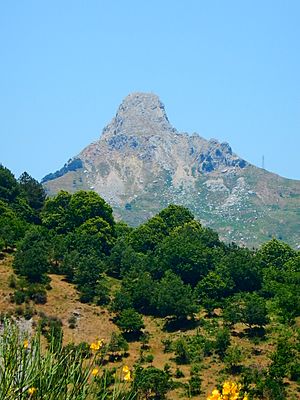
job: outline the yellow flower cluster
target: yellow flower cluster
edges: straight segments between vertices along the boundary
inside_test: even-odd
[[[98,374],[99,370],[98,368],[94,368],[91,372],[92,375],[95,376]]]
[[[213,390],[211,395],[207,397],[207,400],[238,400],[240,395],[240,393],[241,385],[234,382],[229,381],[225,381],[223,385],[222,392],[221,394],[219,390],[216,390],[218,389]],[[248,400],[248,397],[246,393],[241,400]]]
[[[125,365],[123,368],[123,373],[125,374],[123,379],[126,381],[130,381],[131,379],[131,372],[128,366]]]
[[[96,342],[91,343],[90,348],[91,350],[95,352],[100,350],[103,346],[103,339],[99,340]]]
[[[24,350],[25,348],[26,350],[29,346],[29,342],[26,338],[23,343]]]
[[[34,394],[37,390],[35,387],[32,387],[28,389],[28,392],[30,396],[33,396]]]

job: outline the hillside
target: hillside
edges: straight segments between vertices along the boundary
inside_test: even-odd
[[[300,245],[299,231],[300,221],[299,205],[300,199],[300,182],[284,178],[252,165],[235,154],[228,143],[220,143],[214,139],[208,141],[196,134],[179,133],[169,122],[164,106],[156,95],[144,93],[133,93],[125,98],[111,122],[103,130],[101,137],[68,162],[62,169],[45,177],[43,182],[48,194],[53,195],[62,189],[72,192],[82,189],[95,191],[112,205],[116,217],[135,227],[171,203],[184,205],[190,209],[198,219],[218,232],[221,238],[249,246],[257,246],[272,237],[277,237],[296,247]]]
[[[290,246],[274,238],[255,250],[221,241],[215,231],[196,220],[190,210],[182,206],[170,205],[136,228],[114,220],[112,207],[93,191],[60,192],[54,197],[46,198],[41,184],[25,173],[18,181],[7,168],[0,166],[0,310],[1,314],[0,367],[8,363],[10,369],[5,379],[0,379],[0,399],[15,400],[15,392],[22,392],[21,400],[25,400],[34,393],[37,400],[78,400],[77,394],[88,400],[99,399],[97,391],[104,395],[125,379],[122,368],[126,371],[126,396],[120,395],[114,400],[171,399],[192,397],[210,400],[217,397],[206,396],[215,388],[226,390],[231,383],[241,390],[239,400],[296,400],[299,389],[300,372],[299,343],[300,294],[299,287],[300,254]],[[19,382],[20,358],[33,368],[24,367],[26,381]],[[22,332],[28,335],[25,342],[10,321],[16,321]],[[36,330],[41,332],[42,340],[31,337]],[[54,373],[57,384],[55,393],[51,382]],[[76,386],[77,372],[81,377],[82,386]],[[67,372],[65,378],[59,372],[58,367]]]
[[[0,260],[0,272],[1,292],[0,311],[1,315],[7,314],[14,315],[24,329],[32,331],[43,315],[59,318],[63,324],[64,344],[72,343],[79,344],[83,342],[91,343],[97,339],[104,339],[104,343],[109,343],[112,332],[121,332],[111,321],[114,315],[105,308],[90,304],[82,304],[78,298],[78,293],[73,285],[66,282],[63,276],[51,274],[51,289],[48,293],[48,302],[43,305],[30,302],[30,306],[33,316],[26,320],[22,315],[28,305],[17,306],[10,301],[10,295],[13,291],[8,284],[13,273],[12,266],[13,256],[6,256]],[[128,355],[125,359],[106,364],[106,368],[120,367],[125,363],[132,369],[135,363],[141,362],[141,353],[146,360],[147,355],[153,355],[153,360],[143,362],[144,367],[152,365],[160,369],[164,369],[165,365],[169,365],[170,372],[179,386],[168,393],[167,399],[176,400],[189,398],[181,384],[187,384],[190,378],[190,363],[183,364],[176,362],[175,352],[165,352],[163,342],[174,341],[186,336],[191,337],[201,332],[209,340],[222,325],[222,319],[216,316],[213,320],[206,317],[204,312],[200,312],[193,323],[180,329],[164,329],[165,319],[144,316],[145,330],[150,336],[149,341],[144,350],[141,341],[134,341],[129,343]],[[243,368],[262,368],[270,364],[269,356],[275,348],[274,343],[277,337],[276,331],[281,326],[274,322],[267,327],[267,338],[251,340],[245,332],[245,327],[239,323],[231,333],[231,344],[243,348]],[[204,400],[223,378],[236,380],[236,374],[231,374],[226,371],[226,364],[219,359],[214,353],[204,359],[201,364],[202,393],[198,396],[192,396],[196,400]],[[296,399],[297,393],[297,384],[289,381],[286,395],[291,399]],[[76,315],[76,327],[71,329],[68,320]],[[178,368],[185,376],[176,378],[176,372]],[[111,281],[112,290],[117,281]],[[300,320],[296,319],[299,327]]]

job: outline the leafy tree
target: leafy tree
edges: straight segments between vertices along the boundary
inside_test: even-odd
[[[88,256],[82,256],[77,259],[77,264],[74,271],[74,278],[73,280],[77,285],[81,293],[81,301],[85,302],[89,302],[93,300],[96,294],[96,288],[102,272],[104,271],[105,267],[104,263],[96,257],[92,255]]]
[[[46,275],[50,267],[49,256],[48,258],[49,249],[47,233],[42,227],[33,227],[27,231],[25,236],[19,243],[13,264],[16,272],[21,275],[27,278],[29,282],[33,283],[38,282],[44,283],[48,280]]]
[[[216,352],[220,357],[222,361],[230,344],[230,333],[229,329],[225,327],[225,328],[220,329],[217,331],[215,343],[215,348]]]
[[[227,369],[233,373],[238,371],[240,368],[240,366],[244,359],[245,358],[241,348],[237,345],[233,345],[227,348],[224,359],[224,361],[226,365]]]
[[[185,318],[190,315],[192,315],[196,310],[195,303],[194,303],[192,290],[190,286],[184,284],[180,277],[176,275],[171,271],[167,271],[161,281],[157,284],[153,294],[152,302],[157,311],[160,316],[173,316],[177,318]]]
[[[81,190],[73,194],[71,197],[69,205],[69,222],[71,229],[79,226],[89,219],[99,217],[106,221],[109,225],[114,226],[114,221],[111,206],[106,203],[96,192],[92,191],[85,191]]]
[[[162,218],[168,229],[168,231],[170,231],[177,227],[184,225],[186,223],[190,222],[194,220],[194,217],[190,210],[184,207],[179,205],[175,205],[171,204],[166,208],[159,212],[158,217]]]
[[[291,285],[281,284],[277,289],[276,294],[274,299],[276,307],[278,313],[281,317],[284,322],[290,324],[294,323],[296,317],[300,316],[300,300],[299,285]]]
[[[157,368],[151,366],[147,368],[137,367],[135,373],[135,378],[133,383],[133,387],[134,391],[138,393],[142,398],[149,399],[153,398],[158,400],[161,399],[165,399],[166,394],[170,390],[171,386],[170,379],[167,373]]]
[[[97,282],[94,290],[95,296],[94,300],[97,305],[107,305],[110,301],[110,289],[106,278],[102,275],[98,280]]]
[[[261,327],[267,324],[269,320],[267,312],[266,303],[264,299],[256,293],[246,293],[242,295],[238,294],[232,297],[228,301],[223,313],[223,319],[231,324],[239,322],[245,323],[247,325],[251,328],[255,325]]]
[[[176,358],[176,363],[181,364],[189,364],[191,360],[191,355],[189,347],[187,341],[186,342],[185,338],[182,337],[177,340],[174,343],[173,347]]]
[[[25,171],[18,179],[20,189],[22,196],[24,196],[28,203],[30,207],[37,211],[41,210],[44,204],[46,198],[46,194],[43,185],[33,178]]]
[[[111,353],[113,359],[114,358],[116,357],[118,353],[123,352],[127,352],[129,348],[128,342],[126,340],[123,336],[122,334],[119,334],[115,332],[113,332],[111,336],[111,338],[107,348],[107,351]]]
[[[262,245],[260,250],[258,252],[258,257],[263,267],[273,266],[279,269],[283,268],[284,264],[296,255],[296,252],[287,244],[274,238],[272,240]]]
[[[28,226],[24,221],[17,217],[12,213],[10,214],[5,214],[0,217],[0,238],[2,243],[2,247],[7,250],[9,247],[13,248],[16,244],[24,235]]]
[[[126,309],[122,311],[121,312],[118,317],[116,323],[118,327],[119,327],[121,331],[129,333],[137,333],[141,331],[144,327],[144,323],[141,315],[133,309]]]
[[[202,380],[199,374],[200,373],[192,373],[190,378],[188,382],[189,388],[189,394],[192,396],[196,396],[201,394],[201,388]]]
[[[174,229],[157,248],[155,261],[158,276],[163,274],[164,271],[171,269],[175,274],[179,275],[184,282],[196,286],[199,280],[207,274],[214,266],[216,261],[220,256],[222,252],[217,234],[208,228],[203,228],[199,222],[192,221]]]
[[[242,310],[242,322],[249,326],[251,329],[254,324],[255,325],[262,327],[268,323],[269,321],[265,300],[256,293],[249,293],[244,295],[244,302]]]
[[[116,238],[125,238],[132,232],[134,228],[130,227],[129,225],[122,221],[119,221],[115,223],[115,234]]]
[[[238,292],[241,291],[252,291],[261,289],[262,276],[261,269],[258,260],[250,250],[246,248],[233,248],[221,259],[217,267],[218,272],[224,279],[228,279],[228,274],[234,283],[234,291]]]
[[[221,306],[223,298],[229,295],[233,288],[234,284],[229,274],[226,277],[224,273],[222,277],[217,271],[210,271],[204,278],[199,281],[195,289],[195,292],[199,301],[207,310],[210,313],[216,308]]]
[[[151,276],[148,272],[139,272],[132,271],[127,274],[122,281],[121,293],[128,296],[131,300],[132,307],[142,313],[150,313],[153,311],[152,298],[152,294],[156,285]]]
[[[225,303],[223,310],[223,318],[226,325],[232,326],[237,323],[242,321],[242,312],[243,302],[240,295],[235,295],[230,298],[229,297]]]
[[[167,226],[161,217],[155,216],[146,222],[135,229],[131,232],[128,238],[129,243],[136,252],[140,252],[145,253],[149,251],[153,251],[160,242],[168,235],[168,231]]]
[[[133,307],[133,303],[130,294],[125,291],[121,290],[115,293],[115,296],[113,301],[111,305],[111,310],[115,312],[120,312],[127,309],[132,309]]]
[[[272,361],[269,367],[269,375],[275,380],[281,381],[289,375],[291,365],[294,361],[296,355],[294,347],[289,337],[285,335],[278,340],[276,347],[276,350],[272,353],[270,357]]]
[[[42,221],[43,225],[50,229],[54,229],[58,233],[67,233],[70,229],[70,225],[68,220],[69,216],[68,217],[69,211],[69,205],[72,195],[65,191],[60,191],[56,196],[47,199],[44,206],[41,216]]]
[[[54,229],[59,233],[66,233],[73,230],[81,225],[88,220],[99,217],[113,227],[114,223],[112,212],[112,208],[95,192],[79,191],[72,195],[65,191],[60,191],[55,197],[47,199],[41,216],[43,224],[50,229]]]
[[[91,247],[98,253],[100,254],[102,253],[108,255],[112,246],[114,242],[114,234],[112,226],[106,221],[100,217],[96,217],[87,220],[80,225],[75,232],[81,239],[84,235],[87,239],[87,242],[89,242]]]
[[[19,195],[20,191],[18,183],[14,176],[9,169],[0,164],[0,200],[2,200],[9,203],[15,201],[16,197]]]

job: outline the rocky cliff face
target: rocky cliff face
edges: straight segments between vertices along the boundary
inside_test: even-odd
[[[254,246],[273,236],[277,236],[297,246],[300,242],[296,225],[300,226],[300,216],[298,210],[300,199],[300,182],[285,179],[251,165],[233,153],[228,143],[221,143],[213,139],[208,141],[196,134],[179,133],[169,122],[164,106],[156,95],[144,93],[133,93],[125,98],[112,121],[104,128],[100,139],[88,146],[56,173],[47,175],[43,181],[49,193],[54,194],[63,189],[73,192],[80,189],[95,190],[113,206],[116,216],[135,226],[151,216],[170,203],[182,204],[190,208],[198,218],[218,231],[223,238]]]

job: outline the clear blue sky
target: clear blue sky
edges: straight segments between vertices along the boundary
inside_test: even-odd
[[[38,179],[58,169],[71,157],[77,154],[87,145],[98,138],[104,126],[110,121],[123,98],[132,91],[150,91],[158,94],[165,105],[171,123],[179,130],[198,133],[204,137],[229,142],[236,153],[258,166],[264,154],[266,168],[287,177],[300,179],[300,0],[282,0],[205,0],[157,0],[145,1],[123,0],[99,1],[59,0],[44,1],[1,0],[0,8],[0,161],[18,175],[25,170]]]

